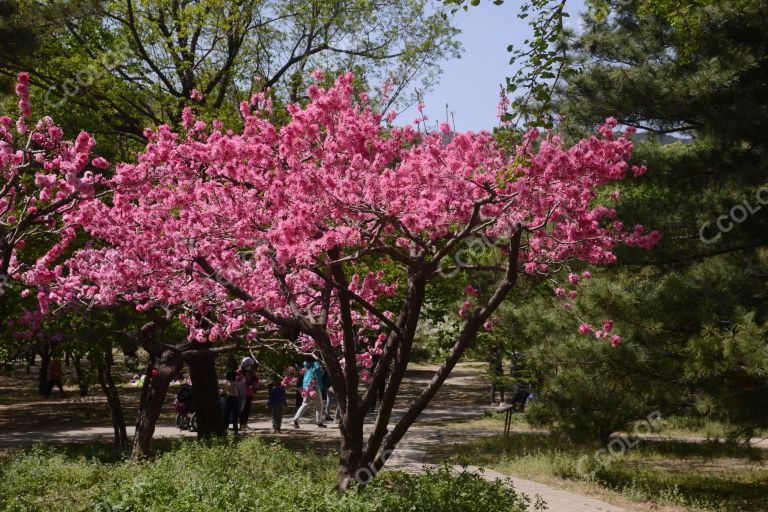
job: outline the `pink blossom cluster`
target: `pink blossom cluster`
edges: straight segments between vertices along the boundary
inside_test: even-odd
[[[611,335],[614,324],[612,320],[608,319],[604,320],[602,329],[594,328],[588,323],[582,320],[573,308],[575,302],[579,294],[576,288],[585,281],[592,278],[592,274],[588,271],[584,271],[580,275],[571,271],[567,276],[567,280],[569,284],[569,289],[562,287],[555,288],[555,296],[562,300],[562,306],[565,310],[573,312],[576,317],[581,321],[578,329],[579,333],[584,334],[593,333],[597,339],[606,339],[610,341],[611,346],[615,347],[619,345],[621,341],[621,337],[615,334]]]
[[[88,134],[82,131],[74,141],[65,141],[63,130],[49,117],[43,117],[30,128],[27,124],[32,113],[29,91],[29,75],[20,72],[16,87],[20,112],[14,127],[13,119],[7,116],[0,117],[0,170],[3,180],[0,190],[0,274],[20,281],[23,272],[29,270],[29,266],[20,255],[30,238],[46,232],[59,233],[60,239],[35,265],[36,271],[29,274],[33,278],[27,284],[34,285],[51,282],[61,275],[63,267],[52,267],[53,262],[62,256],[75,238],[76,230],[59,225],[59,215],[74,208],[78,202],[93,199],[103,170],[110,165],[102,158],[93,158],[91,153],[96,141]],[[47,313],[48,293],[42,289],[39,295],[41,312]]]
[[[518,230],[524,230],[517,264],[529,274],[548,274],[553,264],[577,259],[598,265],[615,262],[614,247],[621,242],[650,249],[659,237],[639,227],[627,230],[617,224],[615,210],[595,204],[599,187],[626,176],[632,144],[624,135],[614,135],[615,121],[608,120],[597,135],[566,149],[557,135],[531,132],[515,154],[505,154],[487,132],[450,133],[420,133],[412,127],[382,127],[383,116],[353,92],[353,75],[344,73],[328,89],[312,83],[307,105],[289,105],[290,122],[278,127],[264,115],[271,107],[265,97],[255,97],[241,107],[245,122],[241,131],[227,130],[219,120],[207,124],[185,108],[181,134],[164,125],[146,132],[149,142],[136,163],[118,163],[114,177],[106,184],[112,192],[110,201],[84,201],[62,215],[65,226],[81,229],[99,243],[78,250],[62,264],[56,263],[71,240],[70,230],[63,233],[62,242],[24,276],[44,294],[40,305],[52,302],[110,306],[127,300],[143,311],[159,305],[177,310],[193,341],[217,341],[250,333],[255,326],[275,326],[275,319],[301,315],[327,323],[332,346],[341,346],[343,316],[349,314],[355,324],[360,354],[357,363],[367,371],[371,356],[380,353],[393,313],[375,309],[396,295],[398,276],[375,270],[388,265],[428,265],[436,258],[449,258],[456,237],[481,235],[502,242]],[[82,136],[50,165],[63,177],[55,189],[80,190],[96,178],[83,172],[93,141]],[[333,264],[352,268],[347,285],[328,273]],[[340,293],[355,295],[355,306],[350,313],[338,307]],[[478,292],[469,286],[461,315],[467,317]],[[313,350],[316,341],[303,333],[298,340],[302,350]]]

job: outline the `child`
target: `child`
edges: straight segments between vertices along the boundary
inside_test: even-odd
[[[232,424],[235,435],[239,434],[238,418],[240,411],[240,403],[237,386],[237,374],[235,370],[232,370],[226,373],[226,381],[224,386],[224,390],[226,394],[226,398],[224,415],[224,419],[227,427]]]
[[[287,406],[286,391],[280,380],[280,378],[276,376],[273,380],[269,390],[269,394],[267,402],[267,407],[272,407],[272,421],[273,433],[282,433],[281,430],[284,406]]]

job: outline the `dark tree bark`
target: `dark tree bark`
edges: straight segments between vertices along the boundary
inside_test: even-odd
[[[82,365],[82,361],[80,356],[76,355],[72,355],[71,358],[77,376],[79,392],[80,396],[87,396],[89,389],[89,382],[88,377]]]
[[[50,348],[48,342],[43,342],[40,346],[39,351],[40,349],[41,360],[38,372],[38,391],[41,396],[45,396],[48,391],[48,370],[51,360]]]
[[[193,397],[196,413],[198,438],[206,438],[214,434],[223,434],[225,430],[219,403],[218,390],[218,380],[215,365],[216,353],[210,350],[210,346],[200,345],[200,348],[184,352],[184,358],[189,367],[193,390]]]
[[[178,374],[182,367],[182,361],[176,349],[170,348],[157,357],[155,362],[148,365],[141,397],[140,405],[132,447],[131,458],[135,460],[149,456],[150,445],[155,429],[156,423],[162,409],[170,382]]]
[[[122,449],[127,448],[129,443],[126,428],[125,420],[118,392],[111,373],[111,363],[98,368],[97,376],[100,384],[104,392],[110,409],[112,425],[113,425],[115,445]]]
[[[177,349],[170,345],[159,343],[154,340],[155,332],[167,322],[171,313],[167,313],[164,318],[151,313],[152,320],[144,325],[139,329],[138,338],[139,343],[150,355],[150,362],[145,375],[132,447],[131,458],[135,460],[149,455],[150,443],[153,436],[157,420],[160,414],[170,382],[181,370],[183,361]]]
[[[339,426],[341,434],[339,461],[339,466],[337,474],[338,483],[337,488],[343,491],[347,490],[356,482],[367,482],[369,478],[368,474],[360,471],[361,466],[360,462],[363,455],[363,420],[365,416],[365,411],[352,411],[348,408],[346,413],[342,414]]]

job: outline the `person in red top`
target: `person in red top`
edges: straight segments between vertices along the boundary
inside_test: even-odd
[[[240,364],[241,377],[245,382],[245,401],[241,409],[239,421],[241,430],[250,429],[248,425],[248,421],[251,409],[253,398],[260,384],[259,379],[254,369],[255,361],[250,357],[245,357]]]

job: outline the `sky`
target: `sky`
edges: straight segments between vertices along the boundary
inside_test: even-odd
[[[466,11],[460,10],[454,14],[454,25],[462,31],[458,38],[464,49],[461,58],[446,60],[442,65],[443,72],[437,84],[424,97],[425,111],[432,126],[435,121],[444,121],[447,102],[449,112],[453,112],[457,131],[490,129],[497,125],[496,109],[499,95],[499,86],[505,82],[505,77],[511,76],[516,69],[509,64],[508,44],[522,46],[523,41],[532,33],[527,21],[517,18],[520,1],[508,0],[503,4],[497,7],[490,1],[482,2],[476,7],[471,7]],[[568,26],[578,28],[580,21],[578,14],[586,9],[583,0],[569,0],[567,7],[569,13]],[[398,115],[398,124],[408,124],[418,116],[415,106]]]

